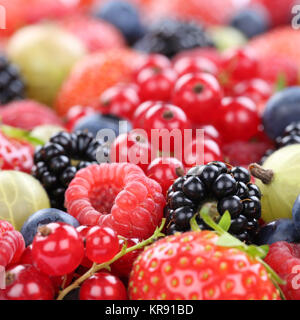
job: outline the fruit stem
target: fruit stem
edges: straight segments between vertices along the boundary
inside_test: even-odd
[[[252,163],[254,164],[250,164],[249,169],[251,175],[260,180],[265,184],[269,185],[272,181],[274,176],[274,172],[272,170],[268,169],[264,169],[263,167],[256,163]]]
[[[57,298],[57,300],[61,300],[70,292],[78,287],[86,280],[102,269],[108,269],[111,264],[130,252],[141,249],[150,244],[157,239],[162,236],[165,236],[160,232],[163,230],[166,220],[167,219],[162,219],[161,226],[157,227],[153,235],[149,238],[129,248],[127,248],[127,243],[124,244],[120,252],[113,258],[109,261],[101,264],[98,264],[94,263],[93,265],[88,271],[75,281],[69,286],[60,292]]]

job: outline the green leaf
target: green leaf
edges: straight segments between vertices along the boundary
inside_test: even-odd
[[[217,245],[225,247],[242,248],[244,248],[245,245],[241,241],[236,238],[232,236],[228,233],[223,233],[219,238],[217,242]]]
[[[196,219],[198,215],[198,213],[196,214],[190,219],[190,224],[192,232],[193,231],[201,231],[200,227],[199,226],[196,221]]]
[[[42,145],[44,144],[44,142],[36,138],[31,136],[29,131],[24,130],[19,128],[17,128],[10,126],[5,125],[1,125],[0,129],[5,135],[11,138],[13,138],[27,141],[28,142],[35,146]]]
[[[277,92],[283,90],[285,87],[286,89],[287,84],[286,77],[285,73],[282,72],[278,74],[277,80],[275,86],[275,91]]]
[[[226,211],[223,215],[221,219],[218,224],[223,230],[227,232],[229,230],[231,223],[231,217],[229,211]]]
[[[247,248],[246,252],[251,256],[254,257],[258,257],[263,259],[267,255],[269,248],[268,246],[264,246],[258,247],[260,246],[249,245]]]

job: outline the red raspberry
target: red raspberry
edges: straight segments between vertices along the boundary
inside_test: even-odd
[[[271,245],[267,256],[265,260],[274,270],[282,279],[286,281],[286,284],[281,287],[285,296],[289,300],[300,300],[299,276],[300,272],[300,245],[284,242],[277,242]]]
[[[109,164],[103,163],[99,165],[92,165],[84,169],[80,170],[70,184],[65,194],[65,205],[69,213],[78,219],[81,224],[88,225],[98,225],[106,227],[110,227],[120,235],[130,238],[136,238],[143,239],[152,235],[155,229],[160,222],[163,215],[163,209],[165,202],[161,188],[158,183],[151,179],[147,178],[141,169],[136,165],[125,163],[113,163]]]
[[[300,244],[289,243],[282,241],[271,244],[269,252],[265,259],[265,260],[270,266],[282,279],[286,281],[286,285],[280,286],[285,296],[289,300],[300,300],[300,290],[299,286],[300,272]]]
[[[14,227],[8,222],[4,220],[0,220],[0,236],[7,231],[11,231],[14,230]]]
[[[17,263],[21,256],[25,248],[25,243],[23,237],[20,232],[13,230],[9,230],[0,235],[0,265],[5,267],[10,264]]]

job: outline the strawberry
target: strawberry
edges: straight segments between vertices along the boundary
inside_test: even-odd
[[[71,16],[61,21],[61,25],[68,31],[72,33],[85,43],[86,47],[92,52],[103,49],[107,49],[120,48],[125,46],[125,41],[123,36],[117,28],[110,24],[104,21],[96,20],[84,15],[78,15]]]
[[[293,86],[298,84],[298,65],[293,61],[292,61],[287,57],[282,56],[278,56],[275,54],[272,56],[270,56],[260,59],[259,63],[258,74],[259,77],[271,83],[276,85],[283,77],[284,85],[289,86]]]
[[[7,125],[19,128],[26,130],[31,130],[40,125],[50,124],[54,125],[58,125],[62,126],[63,124],[61,120],[55,113],[55,112],[46,106],[31,100],[21,100],[12,102],[0,108],[0,115],[2,122]]]
[[[192,299],[199,300],[243,300],[252,299],[256,300],[265,299],[280,299],[279,294],[269,277],[267,270],[261,262],[239,249],[219,246],[217,242],[221,239],[216,233],[209,231],[198,232],[194,231],[170,236],[158,241],[146,249],[137,259],[134,264],[129,283],[129,295],[131,299],[160,299],[174,300],[179,299],[188,300]]]
[[[24,135],[25,139],[25,133],[14,128],[10,127],[2,126],[0,133],[0,170],[16,170],[25,172],[30,173],[33,166],[33,158],[34,150],[33,146],[24,139],[20,138],[15,138],[11,136],[19,136]]]
[[[99,98],[103,91],[121,81],[130,81],[136,64],[139,63],[140,54],[138,54],[128,49],[116,49],[90,54],[76,64],[71,73],[63,85],[58,95],[56,103],[56,110],[61,115],[65,115],[70,108],[75,105],[90,106],[95,108],[97,107]]]
[[[290,26],[285,26],[274,29],[269,32],[255,38],[249,43],[250,48],[252,48],[261,59],[265,58],[267,59],[275,54],[277,57],[280,56],[290,60],[298,65],[298,69],[300,66],[300,49],[299,45],[300,39],[300,32],[291,28]],[[272,66],[272,60],[268,61],[268,66]]]

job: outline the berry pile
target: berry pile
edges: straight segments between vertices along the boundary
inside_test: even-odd
[[[229,231],[240,240],[249,243],[253,241],[259,229],[259,225],[258,221],[261,216],[261,206],[260,201],[261,195],[260,191],[256,185],[250,183],[250,175],[248,171],[242,167],[228,168],[223,162],[213,162],[201,167],[195,167],[188,171],[187,175],[177,179],[168,191],[167,202],[167,206],[165,209],[165,215],[168,221],[167,228],[167,233],[171,234],[190,230],[190,221],[193,217],[202,207],[211,204],[210,208],[211,214],[217,221],[228,210],[232,219]],[[197,222],[202,230],[209,228],[202,219],[198,218]]]
[[[299,72],[300,59],[298,22],[290,16],[295,0],[254,0],[248,1],[218,0],[115,0],[107,1],[79,0],[75,1],[49,0],[0,0],[7,13],[6,29],[0,31],[0,300],[123,300],[130,299],[261,300],[300,299],[300,290],[298,285],[300,253],[300,92]]]
[[[22,79],[18,69],[15,65],[9,62],[5,56],[0,55],[0,103],[2,105],[14,100],[23,99],[25,94],[25,86]]]
[[[91,133],[85,132],[79,132],[71,133],[61,132],[51,137],[50,141],[42,147],[37,147],[34,157],[35,166],[33,170],[33,175],[42,183],[48,194],[53,208],[64,209],[64,198],[65,192],[69,184],[75,176],[77,171],[90,165],[96,162],[96,153],[101,145],[100,142],[96,141]]]

